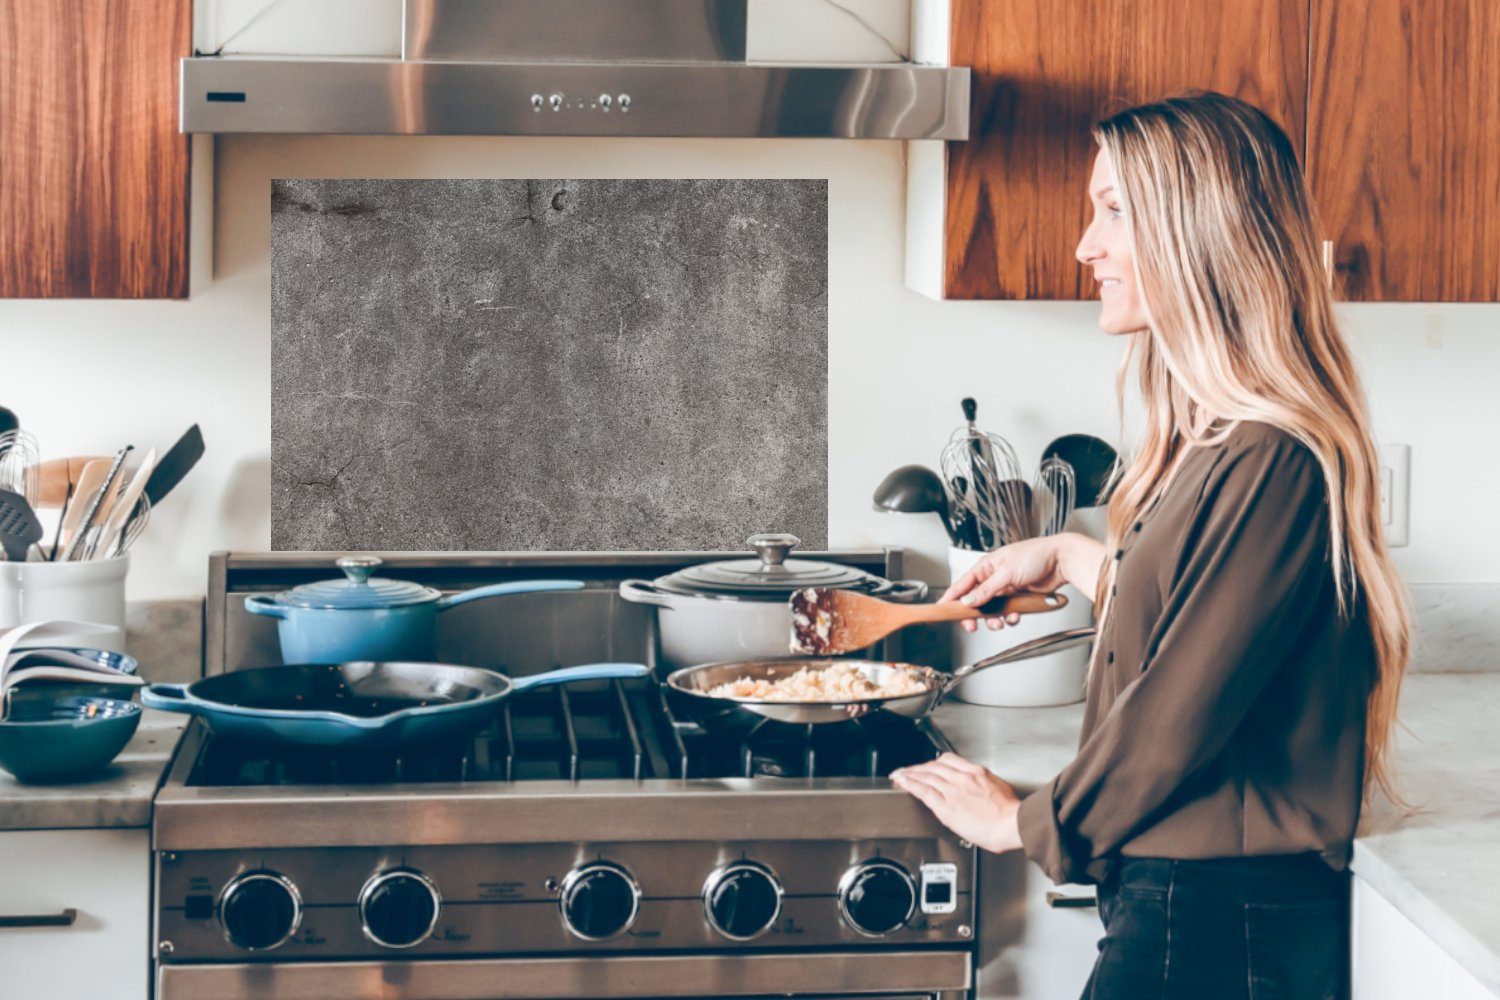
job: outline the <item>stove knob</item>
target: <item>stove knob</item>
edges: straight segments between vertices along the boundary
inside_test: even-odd
[[[563,917],[570,931],[582,939],[597,941],[613,937],[632,927],[638,913],[641,894],[638,884],[625,868],[608,862],[596,862],[574,869],[565,877],[560,890],[560,901]]]
[[[917,899],[915,883],[905,868],[892,861],[878,859],[864,862],[848,870],[840,881],[838,892],[841,913],[846,922],[859,933],[871,937],[883,936],[904,926],[915,910]]]
[[[436,887],[426,876],[412,869],[392,869],[373,876],[362,889],[358,901],[362,929],[366,938],[378,945],[389,948],[410,948],[426,940],[435,928],[441,908],[441,897]]]
[[[238,876],[226,886],[219,899],[219,919],[226,937],[232,944],[249,951],[263,951],[276,948],[292,937],[300,924],[302,909],[300,896],[294,885],[282,875],[268,871],[253,871]]]
[[[724,937],[738,941],[748,941],[762,934],[775,923],[781,912],[783,888],[772,870],[755,862],[741,861],[724,866],[709,876],[704,888],[704,903],[708,922]]]

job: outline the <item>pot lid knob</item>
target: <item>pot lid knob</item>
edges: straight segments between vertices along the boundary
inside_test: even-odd
[[[337,567],[342,570],[351,582],[358,585],[366,584],[378,566],[382,565],[382,560],[378,557],[370,555],[361,556],[347,556],[339,558],[336,562]]]
[[[800,538],[790,534],[758,534],[750,537],[746,543],[760,555],[764,570],[771,570],[782,566],[790,550],[800,544]]]

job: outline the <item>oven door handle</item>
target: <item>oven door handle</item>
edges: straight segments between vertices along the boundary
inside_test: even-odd
[[[0,915],[0,929],[48,927],[71,927],[76,921],[78,911],[74,908],[67,908],[56,914],[38,914]]]

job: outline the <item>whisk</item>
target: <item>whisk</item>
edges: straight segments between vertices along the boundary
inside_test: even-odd
[[[17,428],[0,434],[0,489],[6,489],[23,496],[29,504],[36,505],[40,481],[39,468],[39,449],[35,437],[23,429]]]
[[[1064,531],[1073,511],[1076,500],[1076,478],[1074,470],[1068,462],[1055,457],[1043,459],[1039,467],[1032,491],[1034,515],[1034,530],[1037,536],[1053,535]]]
[[[961,404],[967,425],[955,430],[941,455],[941,469],[955,505],[972,516],[977,526],[980,548],[988,550],[1028,536],[1031,519],[1029,492],[1013,448],[1003,437],[977,429],[977,402],[972,398],[964,398]]]

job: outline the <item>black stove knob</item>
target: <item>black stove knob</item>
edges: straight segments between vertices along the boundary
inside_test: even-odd
[[[292,937],[300,924],[302,909],[300,896],[294,885],[285,877],[271,871],[253,871],[238,876],[226,886],[219,899],[219,919],[226,936],[232,944],[249,951],[264,951],[276,948]]]
[[[775,923],[781,912],[783,892],[780,882],[770,869],[755,862],[741,861],[722,867],[709,876],[704,889],[704,903],[708,922],[724,937],[738,941],[748,941],[762,934]]]
[[[426,940],[435,928],[441,908],[441,897],[435,885],[420,872],[409,869],[392,869],[373,876],[362,889],[358,901],[362,930],[370,941],[387,948],[410,948]]]
[[[630,872],[622,867],[608,862],[596,862],[576,868],[565,877],[560,890],[560,901],[563,917],[570,931],[580,938],[597,941],[613,937],[632,927],[638,912],[641,892]]]
[[[892,861],[877,859],[864,862],[848,870],[840,882],[838,893],[841,912],[848,925],[861,934],[873,937],[886,935],[904,926],[914,913],[917,901],[915,882],[905,868]]]

